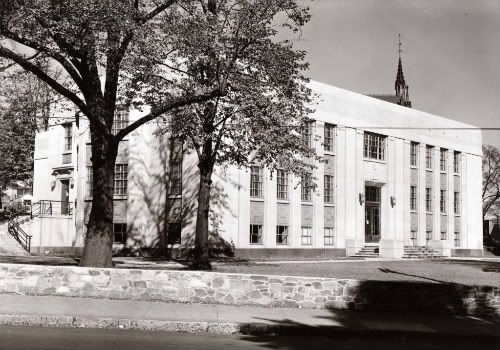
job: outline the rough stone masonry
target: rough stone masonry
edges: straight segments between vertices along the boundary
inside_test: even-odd
[[[13,293],[25,295],[57,295],[61,296],[162,301],[169,302],[203,303],[237,305],[255,305],[269,307],[323,308],[361,310],[438,312],[500,316],[500,292],[498,287],[437,283],[365,281],[345,279],[256,275],[183,271],[66,267],[8,264],[0,264],[0,293]]]

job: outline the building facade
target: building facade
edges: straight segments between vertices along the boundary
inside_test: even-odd
[[[318,164],[311,174],[297,178],[283,171],[272,173],[256,164],[249,169],[233,167],[216,169],[211,218],[211,229],[215,244],[232,249],[238,257],[326,257],[354,255],[367,245],[378,247],[380,257],[399,258],[403,256],[405,246],[430,246],[443,255],[481,255],[483,246],[481,206],[481,134],[479,129],[410,108],[406,84],[405,103],[397,104],[312,81],[311,87],[320,97],[310,124],[308,142],[325,161]],[[124,254],[149,254],[159,249],[181,250],[192,244],[196,216],[197,172],[196,154],[182,148],[175,140],[156,136],[157,124],[150,123],[135,131],[122,141],[115,169],[114,227],[116,252]],[[34,186],[33,201],[42,203],[40,215],[27,224],[26,229],[32,236],[33,252],[48,254],[66,252],[77,255],[82,249],[92,198],[92,182],[90,140],[87,121],[82,117],[77,123],[74,119],[64,120],[36,136]],[[115,128],[120,129],[139,116],[133,111],[122,111],[116,117]],[[314,190],[308,185],[313,177],[318,185]]]

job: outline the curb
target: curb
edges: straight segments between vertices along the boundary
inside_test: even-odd
[[[68,328],[115,329],[166,332],[199,333],[206,333],[218,335],[237,335],[260,336],[316,336],[334,338],[354,338],[359,337],[421,339],[450,339],[455,340],[460,339],[485,343],[495,343],[500,342],[500,335],[482,334],[459,334],[418,331],[354,329],[326,326],[304,326],[255,323],[235,323],[213,322],[179,321],[144,319],[98,318],[70,316],[36,315],[5,315],[0,315],[0,326],[24,326]]]

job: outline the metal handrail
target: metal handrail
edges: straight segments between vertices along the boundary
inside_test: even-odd
[[[30,252],[31,246],[31,240],[32,236],[27,234],[20,226],[19,224],[14,221],[14,219],[10,219],[8,223],[8,231],[20,244],[23,248],[29,252]]]

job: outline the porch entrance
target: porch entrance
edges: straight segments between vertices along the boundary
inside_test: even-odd
[[[380,232],[380,202],[381,194],[380,187],[370,186],[365,186],[365,243],[378,243],[381,237]]]

